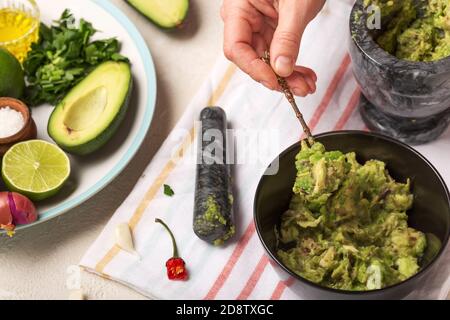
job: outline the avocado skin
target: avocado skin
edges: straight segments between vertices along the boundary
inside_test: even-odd
[[[175,29],[182,28],[183,24],[187,17],[190,9],[189,0],[188,2],[188,6],[180,23],[176,24],[172,26],[166,26],[161,24],[157,21],[144,13],[142,11],[132,4],[130,0],[125,0],[126,3],[134,9],[141,15],[158,27],[164,30],[170,31]]]
[[[130,80],[128,86],[128,91],[123,103],[115,117],[108,127],[102,132],[94,139],[86,143],[76,146],[67,146],[60,142],[55,139],[51,127],[51,121],[48,122],[47,130],[49,135],[61,149],[71,154],[76,155],[82,156],[90,154],[96,151],[102,147],[111,139],[118,129],[122,123],[126,115],[131,97],[132,92],[134,87],[132,74],[130,74]],[[53,114],[57,109],[59,107],[56,107],[50,116],[50,120],[52,118]]]

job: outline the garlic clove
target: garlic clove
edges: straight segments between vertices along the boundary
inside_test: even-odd
[[[135,248],[134,247],[133,240],[130,228],[128,224],[126,223],[121,223],[116,226],[115,234],[116,238],[116,244],[123,250],[128,252],[132,254],[136,254]]]

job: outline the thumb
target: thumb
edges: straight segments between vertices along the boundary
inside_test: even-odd
[[[271,45],[270,51],[272,68],[273,67],[278,76],[287,77],[293,73],[295,64],[299,53],[299,49],[302,36],[307,24],[305,13],[306,10],[305,1],[291,0],[279,0],[279,14],[278,25],[275,31]]]

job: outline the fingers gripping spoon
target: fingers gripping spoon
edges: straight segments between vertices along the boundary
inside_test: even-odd
[[[275,73],[279,84],[282,90],[288,101],[292,107],[300,123],[307,138],[307,141],[310,146],[314,143],[314,139],[311,133],[311,131],[306,122],[296,103],[294,96],[285,78],[279,76]],[[262,58],[263,61],[269,65],[270,65],[270,55],[268,51],[265,51],[264,55]]]

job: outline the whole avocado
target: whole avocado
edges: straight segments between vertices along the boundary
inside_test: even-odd
[[[4,97],[21,98],[23,95],[25,87],[24,73],[21,65],[17,59],[8,51],[5,49],[0,47],[0,97]]]

